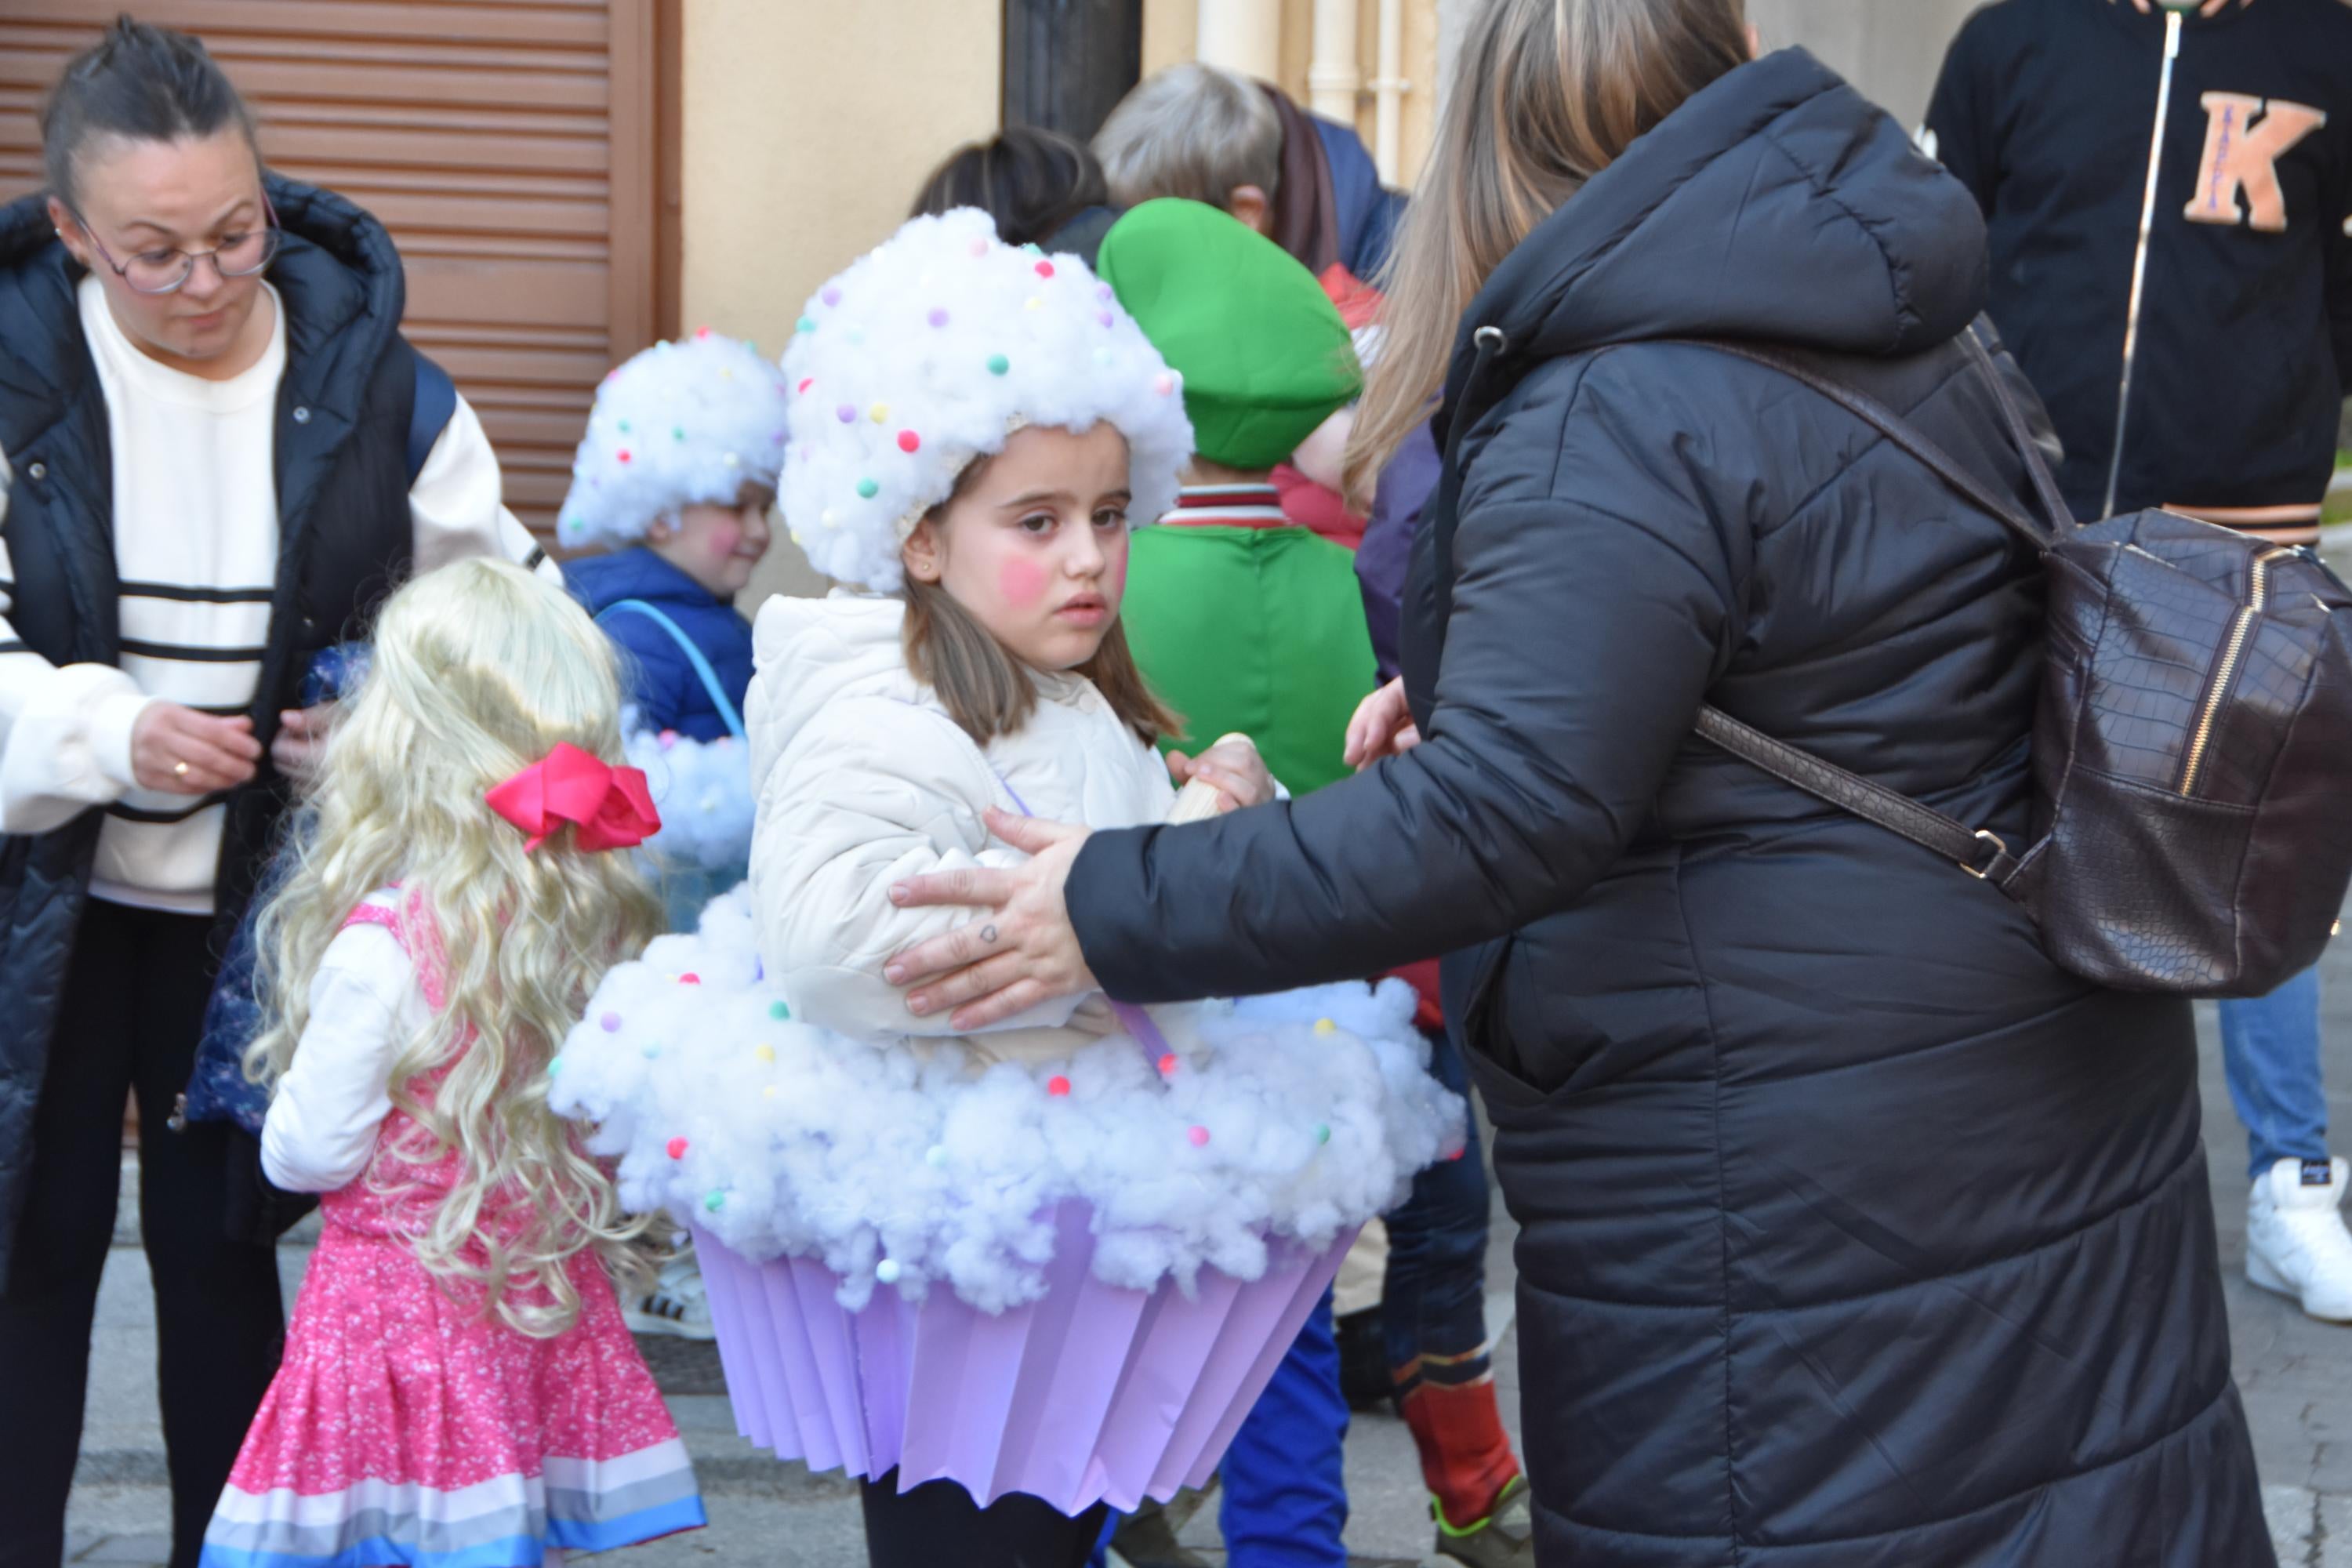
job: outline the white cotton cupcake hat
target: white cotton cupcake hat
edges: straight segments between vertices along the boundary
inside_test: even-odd
[[[784,448],[787,405],[785,384],[778,371],[748,343],[702,329],[687,339],[656,343],[611,371],[601,384],[572,468],[573,481],[558,516],[558,541],[564,548],[628,544],[641,538],[655,520],[697,503],[732,506],[745,481],[775,487]]]
[[[782,360],[789,392],[790,449],[779,491],[783,516],[794,540],[822,574],[881,592],[902,584],[900,546],[926,511],[950,497],[960,475],[974,459],[1002,451],[1010,434],[1030,424],[1082,431],[1103,420],[1121,431],[1129,447],[1130,522],[1153,522],[1172,507],[1192,442],[1178,377],[1080,258],[1002,244],[987,214],[970,208],[910,220],[889,239],[827,282],[808,302]]]

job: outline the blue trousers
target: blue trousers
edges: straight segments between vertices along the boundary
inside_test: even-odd
[[[2326,1102],[2320,1072],[2320,983],[2316,967],[2290,980],[2264,997],[2219,1002],[2226,1079],[2236,1110],[2249,1134],[2250,1177],[2259,1178],[2283,1158],[2322,1160],[2327,1157]]]
[[[1341,1392],[1331,1295],[1327,1291],[1234,1437],[1222,1467],[1221,1526],[1230,1568],[1345,1568],[1347,1557],[1341,1539],[1348,1513],[1342,1457],[1349,1414]]]

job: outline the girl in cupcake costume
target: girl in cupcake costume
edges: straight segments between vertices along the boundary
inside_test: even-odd
[[[256,1416],[205,1540],[205,1568],[526,1568],[699,1526],[704,1516],[683,1446],[621,1320],[607,1267],[626,1267],[634,1236],[607,1176],[546,1103],[554,1044],[606,966],[658,928],[655,900],[624,854],[659,826],[641,774],[622,766],[615,659],[583,612],[558,589],[504,564],[477,560],[431,573],[394,595],[381,615],[372,665],[337,726],[299,826],[297,868],[262,915],[262,987],[272,1014],[248,1060],[275,1087],[261,1139],[264,1171],[282,1189],[320,1192],[323,1226],[289,1327],[283,1365]]]
[[[919,218],[818,291],[784,357],[792,437],[781,487],[785,521],[818,568],[864,591],[762,606],[747,714],[758,808],[749,889],[713,902],[696,937],[667,937],[608,975],[561,1057],[555,1103],[599,1124],[591,1146],[620,1156],[624,1200],[669,1209],[694,1224],[738,1424],[781,1456],[860,1477],[874,1563],[1058,1564],[1085,1561],[1105,1504],[1124,1508],[1202,1482],[1331,1277],[1348,1237],[1460,1139],[1461,1104],[1428,1077],[1407,991],[1348,985],[1232,1004],[1132,1008],[1093,996],[1042,1005],[976,1037],[911,1013],[882,972],[887,957],[959,917],[895,905],[889,889],[908,875],[1025,859],[988,829],[990,810],[1103,825],[1154,823],[1184,807],[1150,742],[1177,725],[1137,675],[1119,623],[1129,524],[1167,511],[1192,437],[1175,376],[1082,262],[999,245],[983,214]],[[1179,764],[1202,810],[1266,799],[1274,787],[1244,742]]]

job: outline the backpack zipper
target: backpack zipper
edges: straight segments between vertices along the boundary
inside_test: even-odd
[[[2191,795],[2199,779],[2211,736],[2253,626],[2266,602],[2269,563],[2295,552],[2282,546],[2255,556],[2250,571],[2250,584],[2247,598],[2233,617],[2230,636],[2201,710],[2187,757],[2179,793],[2185,796]]]
[[[2168,8],[2166,15],[2166,37],[2143,203],[2138,226],[2127,311],[2111,462],[2101,514],[2102,518],[2115,514],[2121,465],[2128,421],[2128,405],[2142,307],[2145,277],[2162,160],[2163,142],[2174,73],[2181,36],[2182,12]]]

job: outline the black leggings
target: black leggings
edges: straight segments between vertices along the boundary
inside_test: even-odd
[[[878,1479],[861,1483],[861,1499],[870,1568],[1082,1568],[1100,1535],[1108,1507],[1099,1503],[1073,1520],[1040,1499],[1024,1494],[1007,1494],[984,1509],[955,1480],[933,1480],[901,1495],[898,1490],[898,1472],[895,1468]]]
[[[207,952],[212,919],[131,909],[92,900],[78,931],[34,1119],[26,1205],[16,1232],[7,1289],[0,1306],[0,1568],[55,1568],[62,1554],[64,1517],[81,1436],[95,1301],[113,1233],[125,1098],[135,1091],[141,1121],[141,1229],[156,1300],[158,1386],[173,1503],[173,1568],[194,1568],[205,1531],[249,1422],[279,1362],[284,1326],[274,1251],[227,1238],[225,1209],[230,1133],[217,1123],[173,1131],[167,1124],[189,1077],[214,966]]]

